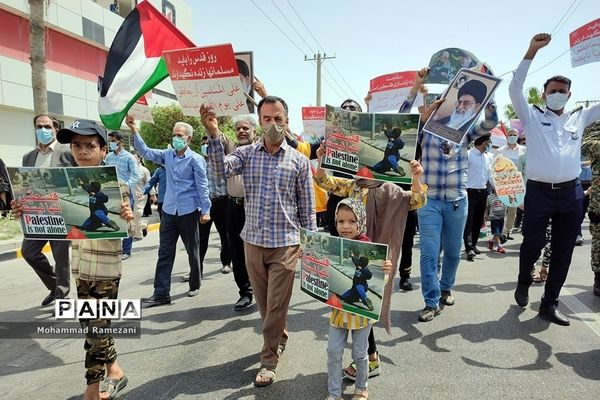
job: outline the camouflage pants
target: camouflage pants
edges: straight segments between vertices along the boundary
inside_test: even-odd
[[[589,227],[592,237],[591,259],[591,263],[592,271],[596,273],[600,273],[600,224],[590,222]]]
[[[88,385],[103,380],[105,372],[105,364],[115,362],[117,355],[114,345],[114,339],[109,335],[100,335],[92,333],[93,327],[105,328],[110,326],[110,320],[104,319],[95,319],[93,320],[81,320],[81,325],[88,328],[88,332],[84,346],[86,353],[85,364],[86,372],[85,376]],[[119,282],[119,279],[107,281],[89,281],[77,279],[77,289],[78,299],[117,299]]]

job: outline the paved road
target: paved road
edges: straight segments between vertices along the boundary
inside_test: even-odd
[[[392,301],[392,335],[388,336],[382,328],[375,328],[383,364],[383,374],[370,381],[370,399],[598,399],[600,392],[600,299],[591,294],[592,275],[589,265],[590,243],[576,249],[571,271],[562,295],[561,309],[572,319],[571,327],[552,326],[535,316],[542,288],[538,285],[531,288],[532,304],[525,309],[515,307],[512,295],[517,272],[519,234],[504,256],[481,254],[474,263],[461,261],[455,293],[457,305],[447,308],[430,323],[419,323],[416,316],[423,305],[420,291],[394,293]],[[232,307],[238,296],[232,275],[220,274],[216,238],[213,234],[201,294],[194,298],[186,297],[188,286],[178,280],[187,270],[185,253],[178,250],[172,288],[174,304],[144,311],[142,339],[116,340],[119,359],[129,378],[129,385],[121,399],[320,399],[326,398],[326,368],[327,308],[300,291],[297,279],[288,322],[291,338],[280,365],[276,383],[269,388],[257,389],[251,385],[258,366],[258,354],[261,344],[259,315],[254,308],[245,313],[235,313]],[[4,340],[0,344],[0,391],[2,399],[78,399],[84,387],[83,340],[77,339]],[[49,318],[50,310],[39,308],[39,302],[47,294],[38,279],[21,259],[0,263],[4,278],[0,282],[0,321],[21,321]],[[134,256],[125,262],[120,298],[139,298],[151,295],[158,232],[151,232],[147,238],[134,246]],[[417,267],[413,280],[420,289]],[[347,400],[354,389],[350,386],[345,391]],[[343,357],[350,362],[350,350]]]

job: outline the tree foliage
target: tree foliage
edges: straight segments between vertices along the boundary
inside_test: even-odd
[[[540,90],[534,87],[530,87],[527,91],[527,100],[528,104],[536,105],[540,107],[544,105],[544,101],[542,97]],[[519,119],[514,109],[512,104],[508,104],[505,108],[504,114],[507,119]]]
[[[194,135],[190,148],[198,153],[201,145],[201,139],[206,134],[199,117],[184,116],[180,107],[176,103],[168,106],[157,106],[152,109],[152,116],[155,124],[142,122],[140,128],[140,132],[147,145],[151,148],[165,149],[171,143],[172,137],[172,131],[176,122],[185,122],[191,125],[194,130]],[[219,117],[220,130],[229,138],[235,139],[235,134],[229,117]]]

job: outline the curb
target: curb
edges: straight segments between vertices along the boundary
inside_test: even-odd
[[[22,258],[22,255],[20,247],[13,250],[11,250],[0,253],[0,262],[16,259]],[[147,229],[149,231],[157,231],[160,227],[160,223],[155,223],[153,224],[148,224]],[[42,250],[42,253],[47,253],[51,252],[51,248],[49,243],[46,243]]]

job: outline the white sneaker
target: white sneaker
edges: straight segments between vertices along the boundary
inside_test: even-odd
[[[231,269],[229,265],[224,265],[222,268],[221,273],[223,274],[227,274],[231,272]]]
[[[188,292],[188,297],[193,297],[197,296],[200,292],[199,289],[194,290]]]

